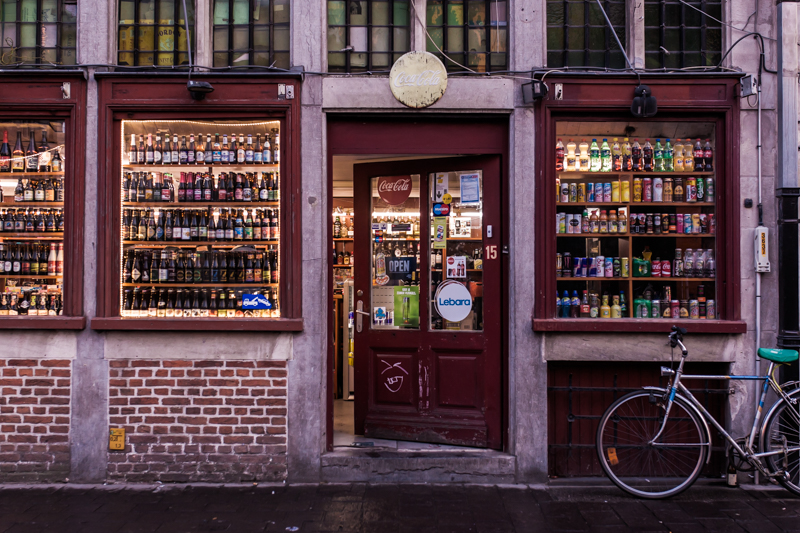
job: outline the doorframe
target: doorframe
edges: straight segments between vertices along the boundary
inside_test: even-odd
[[[325,330],[327,353],[325,368],[326,433],[325,452],[333,452],[333,429],[334,407],[332,393],[335,386],[335,375],[330,371],[334,366],[334,355],[330,329],[333,318],[332,294],[333,286],[333,265],[329,247],[333,231],[330,215],[333,209],[333,157],[346,155],[415,156],[438,155],[452,157],[478,155],[495,155],[501,158],[501,208],[502,212],[501,245],[507,251],[509,244],[510,214],[509,175],[511,118],[509,114],[451,115],[443,114],[407,115],[365,114],[326,114],[326,133],[327,197],[325,205],[326,228],[325,232],[327,281],[324,293],[326,299]],[[501,303],[503,327],[501,333],[501,426],[502,450],[509,452],[509,276],[510,254],[501,252],[502,264]]]

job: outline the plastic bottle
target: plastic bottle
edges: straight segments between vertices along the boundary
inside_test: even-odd
[[[606,210],[601,210],[599,220],[599,234],[608,234],[608,218]]]
[[[581,305],[580,310],[580,318],[590,318],[590,307],[588,295],[588,291],[584,289],[583,293]]]
[[[631,149],[632,151],[631,145],[628,138],[624,138],[624,141],[622,147],[622,170],[627,171],[631,171],[633,168],[632,154]]]
[[[579,152],[579,165],[578,170],[582,172],[589,172],[590,168],[589,145],[584,138],[579,145],[580,154]]]
[[[654,170],[653,153],[653,148],[648,139],[646,139],[645,143],[642,149],[642,157],[643,161],[642,170],[647,172],[651,172]]]
[[[687,139],[685,143],[683,144],[684,172],[692,172],[694,169],[694,158],[692,145],[690,139]]]
[[[590,172],[597,172],[601,171],[601,165],[602,167],[600,150],[597,143],[597,139],[592,139],[590,151]]]
[[[557,292],[556,305],[556,316],[557,318],[562,317],[562,300],[558,294],[558,290]]]
[[[610,318],[621,318],[622,314],[621,315],[620,296],[613,296],[613,303],[610,309]]]
[[[576,155],[576,150],[577,146],[573,139],[569,139],[569,141],[566,146],[566,152],[565,171],[569,171],[569,172],[578,170]]]
[[[704,171],[709,172],[713,171],[713,150],[710,143],[710,140],[707,139],[704,148],[704,152],[703,156],[704,160]]]
[[[608,217],[608,233],[618,233],[618,221],[617,217],[616,210],[611,210]]]
[[[562,300],[562,317],[569,318],[571,310],[571,300],[568,291],[564,289]]]
[[[698,138],[694,146],[694,172],[700,172],[704,171],[704,150],[701,144],[701,140]]]
[[[609,305],[609,299],[608,294],[604,294],[602,298],[602,304],[600,308],[600,318],[611,318],[611,309]]]
[[[678,172],[684,172],[684,153],[683,146],[680,139],[676,139],[676,142],[673,148],[673,171]]]
[[[619,301],[620,309],[620,316],[623,317],[627,317],[627,304],[624,291],[620,291]]]
[[[663,156],[663,163],[665,172],[674,172],[674,167],[673,158],[674,156],[673,151],[673,147],[671,144],[671,140],[668,138],[664,147]]]
[[[643,171],[644,165],[642,151],[641,147],[639,144],[638,139],[635,139],[632,148],[632,170],[636,172]]]
[[[712,278],[716,278],[716,262],[714,258],[713,251],[712,249],[707,249],[705,255],[706,255],[705,266],[705,270],[704,277]]]
[[[556,161],[555,163],[557,172],[562,172],[564,169],[564,156],[565,158],[564,150],[564,146],[561,139],[558,139],[556,147]]]
[[[656,172],[662,172],[665,170],[664,163],[664,148],[659,138],[657,137],[654,150],[654,166],[653,170]]]
[[[612,156],[612,167],[613,171],[618,172],[622,170],[622,158],[623,160],[622,150],[618,141],[618,138],[614,138],[611,150]]]
[[[687,248],[684,255],[683,266],[683,275],[686,277],[694,277],[694,264],[693,260],[694,256],[693,250],[691,248]]]
[[[611,150],[607,141],[608,140],[604,138],[602,142],[601,149],[601,172],[612,172],[612,157]]]
[[[570,318],[580,318],[581,302],[577,290],[573,290],[573,294],[570,303]]]

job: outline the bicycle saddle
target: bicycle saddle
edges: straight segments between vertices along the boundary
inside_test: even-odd
[[[798,352],[794,350],[784,349],[778,349],[758,348],[758,356],[764,359],[777,363],[791,363],[797,361],[799,356]]]

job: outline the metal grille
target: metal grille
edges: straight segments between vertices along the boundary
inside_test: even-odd
[[[214,0],[214,10],[213,67],[230,66],[245,66],[249,65],[272,66],[288,69],[290,65],[290,4],[289,0]]]
[[[650,363],[622,363],[587,362],[575,363],[549,362],[548,367],[548,460],[549,476],[573,476],[603,475],[596,454],[596,432],[601,417],[609,405],[618,398],[645,385],[666,386],[668,378],[660,377],[659,365]],[[724,422],[724,413],[728,392],[721,382],[688,380],[684,383],[716,420]],[[725,447],[717,432],[712,429],[712,460],[703,472],[707,475],[715,475],[722,472],[725,464]],[[687,374],[727,374],[727,364],[687,363]]]
[[[388,70],[397,58],[410,50],[410,9],[408,0],[328,0],[327,5],[328,29],[327,28],[328,68],[329,72],[360,72],[376,70]]]
[[[646,68],[681,68],[699,66],[716,66],[721,59],[722,41],[722,25],[701,12],[707,13],[718,20],[723,20],[721,0],[692,0],[686,2],[697,9],[675,0],[645,0],[645,60]]]
[[[480,72],[488,72],[505,70],[508,64],[507,53],[508,33],[507,16],[507,2],[495,0],[427,0],[427,51],[436,55],[442,60],[448,71],[463,71],[465,67]]]
[[[72,65],[76,64],[76,52],[77,0],[0,0],[0,67],[18,64],[29,64],[46,65],[51,64]]]
[[[624,56],[606,22],[600,9],[593,0],[547,0],[547,66],[552,68],[585,66],[620,69],[626,67]],[[626,46],[626,17],[624,0],[603,0],[603,6],[623,47]]]
[[[188,46],[194,46],[194,3],[190,0],[186,2],[190,35],[186,34],[182,0],[119,0],[118,64],[130,66],[150,66],[169,67],[189,65]]]

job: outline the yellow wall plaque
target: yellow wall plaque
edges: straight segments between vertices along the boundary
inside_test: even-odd
[[[390,73],[390,88],[395,98],[406,106],[417,109],[427,107],[433,104],[443,96],[447,86],[447,72],[441,61],[436,56],[427,52],[418,51],[406,53],[394,63]]]
[[[109,436],[109,450],[125,450],[125,428],[111,428]]]

